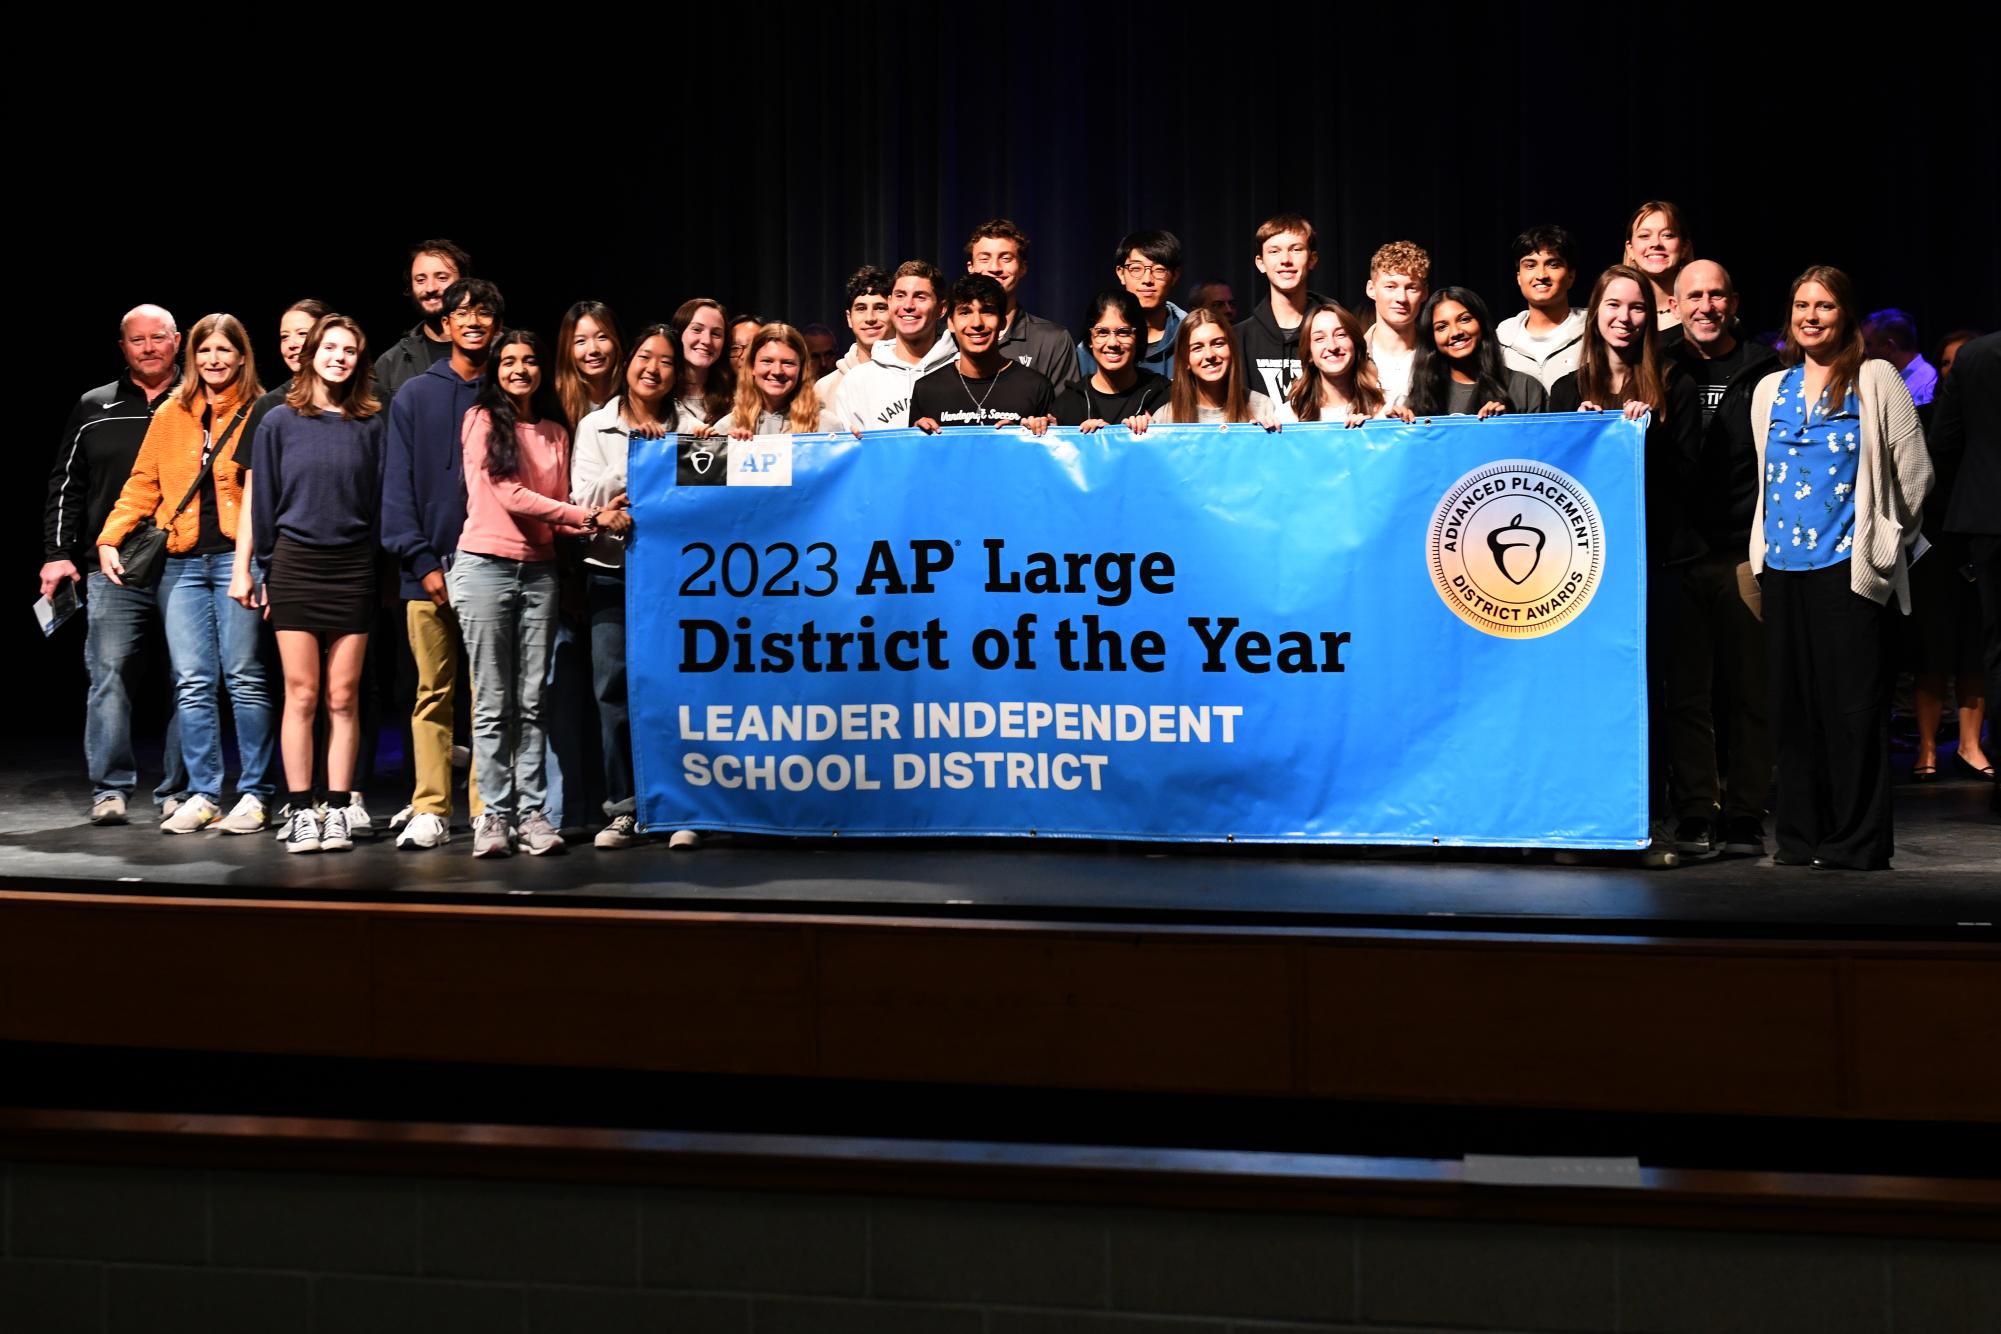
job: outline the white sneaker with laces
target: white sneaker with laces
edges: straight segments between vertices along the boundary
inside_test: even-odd
[[[635,815],[623,813],[613,818],[611,822],[594,837],[594,847],[600,850],[617,850],[629,847],[639,840]]]
[[[349,793],[347,802],[341,808],[351,838],[373,839],[377,832],[371,817],[363,804],[362,794],[357,791]]]
[[[179,796],[169,796],[160,805],[160,818],[163,820],[175,814],[179,807],[185,802],[186,798]]]
[[[322,851],[338,851],[351,850],[353,846],[347,808],[341,807],[323,808],[320,818],[322,828],[320,843]]]
[[[218,824],[220,831],[226,834],[250,834],[265,829],[267,818],[265,804],[260,798],[246,793],[241,796],[237,804]]]
[[[213,799],[204,794],[195,794],[182,801],[173,814],[162,821],[160,827],[164,834],[185,834],[197,832],[216,822],[220,817],[220,810]]]
[[[433,813],[420,813],[412,816],[404,825],[394,844],[398,848],[432,849],[443,845],[450,840],[450,831],[444,819]]]
[[[309,807],[293,809],[284,822],[283,835],[283,845],[288,853],[296,854],[317,853],[323,851],[324,845],[321,822],[316,811]]]
[[[391,832],[399,831],[412,819],[415,813],[413,806],[405,804],[388,822],[388,827]]]
[[[121,825],[127,823],[127,804],[123,795],[117,792],[108,792],[96,798],[93,803],[90,814],[90,822],[97,825]]]

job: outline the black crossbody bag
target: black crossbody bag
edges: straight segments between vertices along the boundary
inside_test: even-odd
[[[158,524],[152,515],[144,516],[118,545],[119,559],[124,571],[120,577],[125,586],[149,589],[156,585],[163,570],[168,538],[168,530],[198,493],[250,406],[240,407],[225,429],[221,438],[209,449],[207,460],[179,504],[175,507],[165,525]]]

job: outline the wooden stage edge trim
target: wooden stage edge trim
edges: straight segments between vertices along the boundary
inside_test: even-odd
[[[2001,1240],[2001,1180],[1985,1180],[1642,1168],[1638,1187],[1537,1187],[1466,1182],[1461,1163],[1451,1160],[990,1142],[637,1131],[604,1129],[0,1108],[0,1160],[204,1169],[494,1178],[620,1186],[971,1198],[1008,1202],[1301,1213],[1444,1220]]]
[[[0,891],[0,1041],[842,1080],[1584,1110],[2001,1123],[2001,1062],[1983,1059],[2001,1028],[2001,943],[1661,938],[1363,928],[1122,924],[604,908],[313,902]]]

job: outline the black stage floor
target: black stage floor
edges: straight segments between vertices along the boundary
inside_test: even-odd
[[[1972,781],[1897,788],[1895,870],[1864,873],[1775,866],[1768,858],[1720,857],[1670,870],[1643,870],[1630,855],[1595,854],[1582,865],[1557,865],[1547,852],[1113,844],[1019,840],[805,840],[714,838],[698,852],[671,852],[659,841],[614,853],[593,850],[588,829],[576,828],[566,856],[476,862],[463,829],[441,850],[398,852],[385,837],[344,854],[287,855],[271,836],[161,835],[150,821],[105,829],[87,825],[88,788],[67,756],[0,757],[0,887],[258,898],[512,903],[1094,921],[1418,928],[1567,934],[1960,940],[1995,938],[2001,918],[2001,822],[1988,813],[1986,788]],[[403,786],[386,782],[370,803],[380,824],[401,804]]]

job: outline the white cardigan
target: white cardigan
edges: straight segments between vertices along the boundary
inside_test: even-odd
[[[1933,471],[1916,408],[1900,375],[1889,362],[1873,358],[1862,363],[1856,384],[1862,435],[1854,497],[1856,523],[1850,558],[1852,591],[1882,606],[1894,591],[1905,614],[1909,615],[1908,551],[1919,535],[1920,508],[1933,480]],[[1754,575],[1764,570],[1765,543],[1763,527],[1765,452],[1773,405],[1785,368],[1765,376],[1755,388],[1750,418],[1757,450],[1760,487],[1751,527],[1749,558]]]

